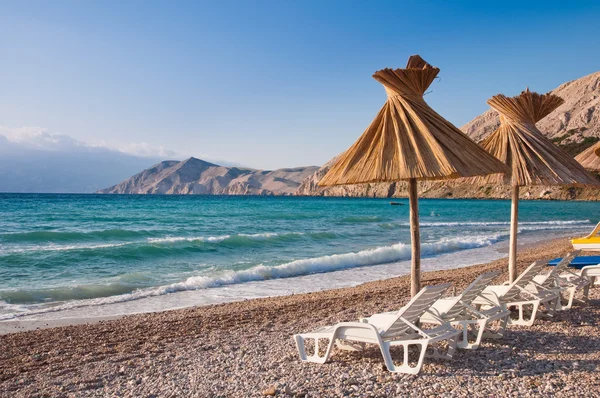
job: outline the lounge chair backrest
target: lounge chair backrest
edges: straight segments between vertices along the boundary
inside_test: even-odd
[[[384,330],[382,334],[383,337],[398,335],[402,334],[408,330],[412,329],[404,320],[414,324],[416,324],[421,316],[432,306],[435,301],[442,297],[451,285],[452,284],[441,284],[443,285],[428,286],[420,290],[418,294],[413,297],[407,305],[397,312],[396,317]]]
[[[552,269],[545,279],[541,284],[541,286],[547,289],[551,289],[556,287],[556,281],[559,276],[567,270],[569,265],[572,261],[582,250],[577,250],[570,253],[563,257],[559,263],[554,267]]]
[[[600,222],[599,222],[591,233],[583,239],[589,239],[595,237],[600,231]]]
[[[492,272],[484,273],[475,279],[460,295],[456,297],[454,303],[450,308],[443,316],[446,319],[458,317],[466,310],[465,304],[470,305],[492,281],[496,277],[500,274],[500,271],[494,271]]]
[[[505,301],[511,300],[519,296],[522,290],[520,289],[525,289],[528,284],[533,281],[534,277],[539,274],[544,267],[548,263],[544,261],[537,261],[532,263],[528,268],[524,270],[510,286],[506,293],[503,295],[502,300]]]

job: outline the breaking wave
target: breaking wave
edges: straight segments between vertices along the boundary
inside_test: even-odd
[[[95,251],[104,252],[105,249],[123,248],[126,247],[134,251],[141,256],[145,254],[154,255],[161,251],[179,250],[181,247],[171,247],[175,244],[189,243],[192,244],[203,243],[214,244],[223,243],[234,247],[238,246],[240,247],[254,245],[266,244],[279,241],[283,242],[293,240],[306,235],[310,238],[317,239],[326,239],[335,238],[337,235],[330,233],[314,233],[290,232],[288,233],[272,233],[240,234],[213,236],[198,236],[194,237],[176,236],[159,237],[133,241],[96,244],[92,243],[60,244],[53,243],[45,245],[32,245],[22,246],[14,248],[4,249],[0,246],[0,255],[5,255],[36,252],[84,251],[91,255]]]
[[[105,285],[75,286],[38,291],[4,292],[0,302],[0,307],[21,309],[12,313],[0,315],[0,319],[8,319],[22,316],[88,306],[102,305],[135,300],[147,297],[158,296],[177,292],[210,288],[264,280],[295,277],[318,273],[324,273],[406,260],[410,259],[411,249],[409,244],[400,243],[386,246],[355,252],[301,259],[275,266],[258,265],[245,270],[224,271],[208,276],[191,276],[184,281],[158,287],[140,289],[133,285],[120,283]],[[421,249],[422,256],[433,256],[451,252],[488,246],[506,238],[506,234],[487,235],[456,238],[445,238],[435,242],[423,243]],[[32,306],[23,311],[23,304],[40,297],[47,301],[61,300],[55,303],[44,304],[44,308]],[[94,299],[89,295],[98,295]]]

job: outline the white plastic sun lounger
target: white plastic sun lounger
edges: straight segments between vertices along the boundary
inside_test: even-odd
[[[571,269],[568,269],[559,276],[558,283],[564,288],[566,287],[569,294],[569,300],[567,306],[564,308],[570,308],[574,300],[575,291],[582,290],[582,302],[586,304],[589,300],[589,289],[593,286],[599,284],[600,272],[600,264],[596,265],[585,266],[578,272]]]
[[[380,314],[364,319],[360,322],[344,322],[331,326],[322,327],[310,333],[298,334],[293,336],[296,343],[301,361],[320,363],[325,363],[329,357],[335,341],[341,339],[352,342],[378,344],[388,371],[412,374],[417,374],[420,370],[426,355],[450,360],[456,348],[456,338],[460,332],[455,330],[447,322],[431,330],[423,330],[416,324],[426,310],[447,291],[451,284],[442,285],[425,287],[404,307],[398,311],[386,314]],[[391,346],[403,346],[403,362],[400,366],[395,365],[390,352]],[[428,345],[444,341],[448,341],[448,352],[442,356],[435,347],[432,354],[427,352]],[[415,346],[420,349],[418,362],[413,367],[409,362],[409,346]],[[324,355],[319,354],[319,339],[326,339],[328,343]],[[307,340],[312,340],[314,351],[312,355],[307,354],[306,345]],[[349,347],[342,344],[341,348]]]
[[[589,278],[583,277],[569,270],[568,266],[572,261],[582,250],[577,250],[566,255],[561,260],[549,273],[536,275],[533,280],[528,286],[527,289],[537,293],[542,289],[554,291],[560,295],[560,299],[557,302],[556,310],[566,310],[571,308],[575,300],[576,293],[580,290],[584,292],[584,296],[587,300],[587,291],[586,287],[590,284]],[[566,303],[564,306],[562,303],[563,297]]]
[[[500,338],[504,335],[510,312],[503,306],[490,302],[488,309],[482,309],[473,302],[500,272],[496,271],[483,274],[476,278],[459,296],[439,299],[433,305],[419,320],[423,323],[438,323],[440,319],[451,324],[454,328],[458,327],[463,330],[457,344],[459,348],[468,349],[474,349],[478,348],[483,337],[494,338]],[[498,321],[498,326],[493,334],[490,330],[494,321]],[[474,332],[476,337],[474,342],[469,342],[469,332]]]
[[[571,282],[566,278],[567,283],[575,283],[584,284],[583,291],[583,298],[585,302],[589,302],[589,291],[590,287],[599,284],[600,272],[600,263],[599,265],[587,266],[583,267],[580,274],[574,274],[580,278],[576,278]],[[561,281],[564,279],[561,275]]]
[[[518,310],[518,319],[509,318],[509,324],[531,326],[535,320],[542,307],[545,309],[544,313],[548,316],[553,316],[560,296],[558,293],[541,288],[539,292],[532,292],[526,288],[547,264],[542,261],[536,261],[520,274],[514,282],[510,284],[487,286],[478,298],[474,300],[474,304],[480,305],[484,309],[488,308],[492,305],[504,306],[509,309],[515,306]],[[525,317],[525,313],[528,308],[531,308],[531,313],[528,320]]]

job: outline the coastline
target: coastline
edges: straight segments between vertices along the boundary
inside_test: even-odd
[[[379,264],[330,270],[326,271],[242,282],[215,287],[176,291],[170,293],[157,295],[148,295],[142,292],[134,298],[127,295],[102,298],[103,304],[96,304],[95,300],[74,302],[30,312],[24,312],[11,319],[3,319],[0,315],[0,335],[10,333],[62,326],[85,324],[120,318],[124,316],[160,312],[258,299],[312,293],[358,286],[367,283],[406,276],[410,274],[410,259]],[[500,240],[491,244],[458,250],[431,254],[422,256],[422,271],[463,268],[488,262],[505,257],[508,253],[508,241]],[[533,247],[549,239],[560,239],[566,236],[560,234],[552,237],[537,234],[532,236],[522,237],[519,242],[519,250]],[[356,256],[364,252],[344,254],[344,256]],[[318,260],[327,262],[328,258],[324,257]],[[310,259],[302,261],[314,261]]]
[[[410,386],[437,396],[436,384],[452,385],[452,393],[468,392],[474,386],[483,393],[509,395],[511,391],[519,393],[522,383],[549,391],[557,387],[546,382],[558,372],[567,376],[561,378],[565,395],[581,395],[581,377],[588,379],[584,392],[600,384],[600,377],[594,371],[600,363],[600,340],[593,338],[600,330],[596,323],[599,318],[598,293],[592,288],[591,305],[559,313],[556,320],[539,320],[532,328],[512,327],[507,337],[497,342],[487,342],[479,351],[461,351],[452,362],[428,362],[419,376],[398,375],[383,371],[382,362],[374,350],[363,356],[335,351],[328,365],[302,364],[298,359],[290,335],[320,326],[397,308],[409,300],[410,279],[406,276],[362,284],[358,286],[303,294],[257,299],[154,313],[131,315],[90,324],[72,325],[0,336],[0,345],[5,347],[0,354],[0,395],[25,396],[40,394],[84,396],[91,395],[138,395],[259,396],[263,390],[272,386],[282,392],[305,393],[309,396],[333,396],[359,394],[369,396],[394,396],[397,386]],[[423,285],[452,282],[458,292],[480,273],[495,269],[504,271],[497,281],[505,281],[506,257],[488,263],[455,269],[423,273]],[[548,259],[563,255],[571,248],[566,239],[545,242],[519,250],[519,269],[540,258]],[[525,368],[514,374],[514,363],[502,364],[501,358],[514,358],[515,352]],[[560,339],[585,340],[568,347],[554,346]],[[544,366],[550,361],[565,367],[549,372]],[[540,341],[540,333],[550,334]],[[456,372],[464,379],[461,383]]]

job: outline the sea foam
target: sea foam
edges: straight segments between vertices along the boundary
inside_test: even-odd
[[[166,293],[201,288],[210,288],[246,282],[300,276],[315,273],[324,273],[365,266],[408,260],[411,256],[411,245],[400,243],[390,246],[386,246],[349,253],[332,255],[306,259],[301,259],[275,266],[268,267],[263,265],[259,265],[246,270],[224,272],[223,275],[214,277],[200,276],[190,277],[185,281],[160,288]],[[492,245],[507,235],[501,234],[455,238],[444,238],[436,242],[421,244],[421,256],[428,256],[462,250],[482,247]]]
[[[57,303],[50,307],[32,306],[23,311],[23,306],[13,306],[2,302],[5,309],[12,308],[19,311],[0,315],[0,319],[10,319],[16,317],[63,310],[74,308],[123,302],[178,292],[219,287],[229,285],[273,279],[294,277],[318,273],[324,273],[360,267],[370,266],[407,260],[411,258],[411,248],[409,244],[398,243],[393,245],[374,248],[351,253],[337,254],[297,260],[275,266],[258,265],[245,270],[231,271],[224,271],[210,275],[201,275],[189,277],[184,281],[154,288],[139,289],[132,292],[115,296],[103,297]],[[505,238],[507,234],[493,234],[491,235],[465,236],[458,238],[444,238],[434,242],[428,242],[421,245],[422,256],[433,256],[446,253],[489,246]]]
[[[207,236],[187,237],[173,237],[153,238],[149,238],[147,242],[154,243],[164,243],[187,242],[203,242],[216,243],[221,242],[239,237],[254,240],[265,240],[271,238],[304,235],[304,233],[298,232],[291,232],[287,233],[267,233],[245,234],[242,233],[233,235]]]

